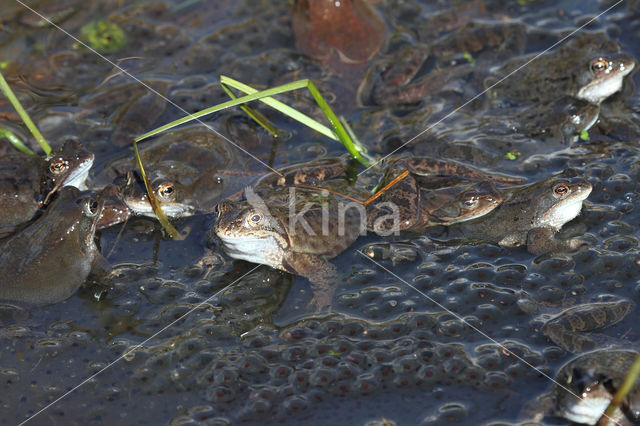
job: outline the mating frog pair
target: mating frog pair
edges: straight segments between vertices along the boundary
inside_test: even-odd
[[[461,164],[425,158],[399,161],[397,165],[410,166],[414,172],[409,179],[410,184],[388,189],[390,196],[387,201],[398,200],[400,217],[410,218],[409,222],[401,222],[395,230],[428,226],[432,224],[457,225],[466,237],[477,238],[507,246],[526,245],[532,253],[541,253],[574,249],[585,243],[580,240],[557,240],[554,235],[564,224],[577,216],[581,210],[582,202],[590,193],[592,185],[569,170],[531,185],[513,187],[502,192],[493,189],[469,192],[468,185],[439,198],[447,188],[434,189],[432,199],[423,196],[413,183],[430,174],[433,178],[448,174],[444,170],[464,171],[472,178],[484,177],[486,188],[492,188],[491,178],[504,181],[512,178],[484,172]],[[334,207],[340,202],[336,194],[321,194],[316,190],[295,190],[296,195],[304,194],[301,198],[293,200],[288,197],[289,189],[264,192],[256,185],[257,191],[247,192],[247,201],[233,204],[227,201],[220,203],[214,232],[222,241],[230,256],[305,276],[324,290],[319,307],[328,305],[328,283],[335,280],[335,268],[326,260],[336,256],[352,244],[364,229],[371,228],[382,215],[387,213],[377,202],[371,207],[362,207],[356,216],[352,214],[345,218],[341,213],[351,212]],[[302,201],[317,201],[300,213],[291,207]],[[299,184],[309,183],[308,174],[296,175],[294,171],[293,180]],[[470,201],[477,208],[459,208]],[[298,219],[308,219],[308,225],[299,225]],[[265,198],[257,197],[256,192],[265,193]],[[365,217],[370,211],[375,219]],[[273,177],[269,182],[280,179]],[[281,182],[292,181],[285,178]]]

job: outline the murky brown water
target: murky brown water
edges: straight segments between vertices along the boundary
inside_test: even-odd
[[[209,234],[214,218],[211,214],[177,221],[178,229],[190,231],[183,241],[166,240],[155,221],[140,219],[101,232],[100,246],[117,272],[113,289],[105,300],[96,303],[85,288],[63,303],[36,309],[0,304],[0,424],[14,424],[23,421],[118,358],[124,352],[170,324],[162,333],[34,418],[34,424],[107,423],[127,424],[260,422],[361,424],[385,419],[401,424],[515,422],[523,405],[551,388],[551,382],[428,300],[426,295],[471,323],[549,376],[574,356],[554,345],[516,304],[522,290],[539,301],[560,304],[583,302],[606,293],[638,301],[640,263],[638,206],[640,171],[640,103],[632,74],[620,91],[601,104],[599,121],[589,131],[589,139],[569,146],[561,139],[532,140],[504,130],[505,115],[496,114],[498,95],[482,96],[404,149],[417,154],[435,154],[518,175],[533,181],[570,166],[578,169],[594,186],[581,215],[565,227],[567,235],[586,235],[594,244],[572,254],[537,259],[523,249],[509,249],[487,244],[448,246],[420,237],[395,238],[394,256],[381,263],[422,292],[423,296],[355,252],[368,244],[389,242],[373,236],[364,237],[333,261],[341,272],[330,316],[317,317],[306,307],[310,297],[308,280],[227,258]],[[375,5],[390,37],[370,63],[387,60],[398,45],[432,45],[478,18],[490,28],[512,23],[500,48],[478,36],[479,46],[465,47],[474,61],[444,47],[421,66],[416,79],[431,77],[440,69],[450,70],[448,81],[435,79],[421,102],[402,106],[361,105],[357,91],[368,65],[340,67],[334,60],[316,61],[297,50],[291,26],[290,2],[219,1],[209,2],[28,2],[76,37],[88,21],[101,18],[121,28],[127,39],[122,48],[104,55],[175,103],[167,104],[56,29],[43,24],[18,3],[1,2],[0,58],[8,64],[3,72],[48,140],[58,147],[66,138],[76,138],[97,156],[92,175],[95,185],[104,184],[112,162],[132,153],[126,139],[184,115],[177,107],[193,112],[227,99],[217,83],[224,74],[261,89],[303,78],[313,79],[339,115],[343,113],[372,154],[386,155],[483,89],[487,74],[512,57],[539,52],[608,7],[611,2],[464,2],[378,1]],[[235,108],[205,119],[207,123],[266,163],[278,166],[344,152],[343,147],[262,106],[257,107],[287,133],[277,142]],[[627,0],[586,28],[587,43],[619,44],[622,51],[640,59],[640,22],[637,2]],[[603,332],[631,348],[638,341],[637,308],[621,322]],[[2,125],[26,135],[11,107],[0,99]],[[232,153],[244,170],[263,173],[267,168],[238,150]],[[296,106],[318,117],[308,93],[300,93],[293,98]],[[523,154],[514,161],[503,156],[512,149]],[[172,325],[177,318],[202,302],[202,306]]]

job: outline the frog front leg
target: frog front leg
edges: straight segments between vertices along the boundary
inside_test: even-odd
[[[299,253],[286,260],[285,268],[289,269],[309,280],[311,284],[312,298],[307,307],[314,308],[314,313],[319,313],[323,311],[329,311],[335,290],[335,285],[337,281],[337,270],[335,266],[322,257],[314,254]]]
[[[527,248],[530,253],[537,255],[558,252],[569,252],[574,251],[585,245],[589,245],[588,241],[576,238],[564,240],[559,240],[555,238],[556,230],[548,227],[543,227],[541,228],[535,228],[529,231],[527,235]]]

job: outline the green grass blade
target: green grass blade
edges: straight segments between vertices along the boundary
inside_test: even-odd
[[[270,97],[260,98],[260,101],[272,107],[282,113],[326,136],[334,140],[339,141],[339,140],[335,133],[330,129],[312,118],[277,100]],[[255,89],[231,78],[226,76],[221,76],[221,82],[245,93],[250,94],[261,93]],[[298,80],[301,81],[310,81],[308,80]]]
[[[340,141],[351,155],[367,168],[372,163],[361,154],[362,149],[355,145],[340,121],[331,109],[316,87],[310,80],[306,79],[296,81],[259,92],[249,86],[225,76],[221,76],[221,83],[246,92],[255,92],[206,109],[174,121],[137,137],[135,141],[137,142],[177,126],[221,110],[256,100],[260,100],[332,139]],[[307,88],[331,125],[333,131],[307,116],[284,104],[270,97],[275,95],[302,88]]]
[[[247,105],[240,105],[240,108],[255,121],[262,127],[266,130],[274,137],[279,137],[280,133],[276,127],[265,117],[260,113]],[[228,88],[226,84],[222,83],[220,84],[223,89],[231,99],[237,99],[237,96]]]
[[[342,115],[340,121],[344,127],[350,139],[354,146],[354,149],[366,158],[369,163],[368,167],[372,164],[374,160],[368,153],[366,149],[360,142],[355,133],[349,125],[346,120]]]
[[[34,154],[32,150],[23,143],[14,133],[7,129],[0,129],[0,138],[6,138],[14,147],[23,152],[29,154]]]
[[[370,167],[371,163],[363,157],[353,143],[353,142],[338,119],[324,99],[314,84],[309,80],[307,80],[308,84],[308,89],[316,101],[316,102],[327,118],[339,139],[350,154],[366,167]]]
[[[138,149],[136,141],[134,139],[134,147],[135,155],[141,174],[147,193],[148,198],[154,212],[160,223],[171,238],[174,239],[179,235],[175,227],[171,224],[159,205],[151,188],[151,186],[146,175]]]
[[[34,137],[48,156],[52,152],[51,148],[30,118],[11,89],[1,73],[0,74],[0,89],[10,102]]]
[[[306,87],[306,83],[303,80],[291,83],[249,95],[225,102],[179,119],[162,126],[135,138],[136,143],[140,141],[180,125],[194,120],[221,110],[266,97],[271,96],[304,87]]]

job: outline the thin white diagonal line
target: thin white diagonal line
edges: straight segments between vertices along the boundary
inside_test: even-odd
[[[541,56],[560,44],[615,7],[625,0],[618,0],[617,2],[570,33],[531,59],[490,86],[447,114],[436,122],[414,136],[406,142],[386,155],[379,159],[364,170],[357,175],[359,176],[409,144],[413,141],[438,125],[443,121],[457,112],[507,79],[527,66]]]
[[[579,396],[557,381],[513,352],[478,328],[467,321],[462,317],[444,306],[387,268],[359,250],[355,251],[373,263],[386,272],[402,282],[428,300],[472,329],[501,348],[506,353],[514,357],[535,371],[551,381],[570,394],[580,400],[584,399],[580,396]],[[610,420],[616,424],[621,425],[609,416],[605,416]]]
[[[185,313],[146,339],[139,343],[126,349],[120,356],[98,371],[90,376],[74,387],[41,409],[19,424],[21,426],[25,424],[78,389],[86,383],[94,378],[127,356],[127,354],[137,349],[141,349],[148,342],[178,322],[216,297],[222,292],[241,280],[261,266],[262,265],[256,265],[256,266],[223,288],[195,306]]]
[[[66,35],[89,50],[102,59],[107,62],[132,79],[139,83],[150,91],[189,116],[189,112],[160,93],[115,63],[110,60],[82,41],[35,10],[24,3],[20,0],[14,0]],[[252,154],[198,118],[194,119],[196,121],[218,136],[222,138],[273,172],[281,176],[281,173],[268,165]]]

